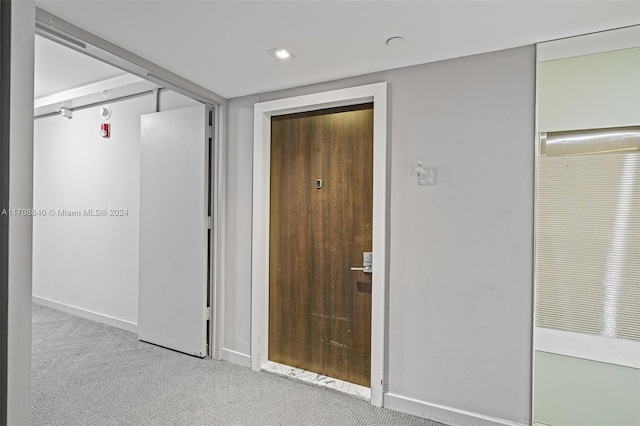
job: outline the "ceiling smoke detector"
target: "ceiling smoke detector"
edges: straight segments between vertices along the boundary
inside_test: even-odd
[[[395,47],[400,45],[404,43],[404,41],[403,37],[397,36],[395,36],[388,39],[387,38],[386,45],[390,47]]]

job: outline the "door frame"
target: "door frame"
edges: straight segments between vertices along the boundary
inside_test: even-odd
[[[8,155],[11,147],[9,130],[10,126],[10,114],[11,106],[9,73],[11,69],[10,62],[11,13],[12,3],[4,1],[0,3],[0,171],[0,208],[9,208],[10,159]],[[8,336],[9,330],[8,323],[9,317],[8,313],[9,305],[9,222],[8,217],[1,217],[0,222],[0,378],[0,425],[7,425],[8,381]]]
[[[268,360],[269,252],[270,177],[271,117],[280,115],[373,102],[374,116],[373,142],[374,146],[373,165],[374,169],[373,184],[373,243],[374,261],[372,283],[371,356],[371,404],[382,407],[386,378],[386,330],[388,275],[388,241],[389,185],[388,176],[389,164],[387,128],[387,82],[372,84],[258,103],[254,105],[253,187],[252,228],[252,255],[251,264],[252,280],[251,309],[251,368],[258,372]]]

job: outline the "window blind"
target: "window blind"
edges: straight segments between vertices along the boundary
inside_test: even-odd
[[[584,148],[577,148],[580,134],[541,135],[541,155],[538,164],[536,247],[536,325],[540,327],[626,339],[640,340],[640,153],[637,148],[640,144],[640,128],[636,128],[636,136],[629,140],[629,135],[612,140],[594,141],[593,132],[586,134]],[[565,143],[565,149],[558,149],[558,143]],[[552,150],[549,141],[555,141],[556,145]]]

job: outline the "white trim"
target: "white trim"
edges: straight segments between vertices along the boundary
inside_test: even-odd
[[[535,331],[534,350],[585,359],[640,369],[640,342],[579,333],[536,327]]]
[[[384,406],[389,409],[444,423],[451,426],[525,426],[525,424],[472,412],[438,404],[428,402],[391,393],[385,393],[384,398]]]
[[[640,46],[640,25],[623,28],[557,40],[537,44],[537,62],[542,62],[573,57],[610,51],[636,47]]]
[[[531,348],[530,358],[531,362],[530,383],[531,396],[530,403],[530,410],[529,414],[532,422],[535,416],[535,392],[536,394],[535,383],[536,360],[535,353],[535,326],[537,317],[536,304],[536,290],[537,276],[536,269],[537,247],[536,230],[537,232],[537,209],[538,171],[540,151],[539,132],[538,120],[539,114],[538,110],[539,106],[538,98],[539,84],[538,85],[540,63],[539,59],[540,51],[540,44],[536,44],[535,83],[535,92],[534,133],[533,137],[534,149],[534,189],[533,194],[534,198],[533,209],[533,242],[533,251],[532,286],[532,318],[530,342]]]
[[[214,309],[209,331],[210,341],[209,356],[215,359],[222,359],[223,326],[224,322],[224,295],[223,286],[225,274],[225,221],[225,203],[221,201],[225,199],[226,177],[226,143],[225,126],[226,100],[225,104],[214,106],[214,143],[216,150],[212,166],[216,169],[211,174],[213,195],[211,199],[213,219],[213,225],[211,242],[209,249],[211,258],[210,283],[210,306]]]
[[[221,354],[220,359],[227,361],[234,364],[242,366],[242,367],[251,368],[251,356],[225,348],[221,348]]]
[[[372,288],[371,404],[382,407],[384,387],[386,381],[385,360],[386,334],[386,299],[388,260],[388,237],[386,228],[388,209],[387,148],[387,82],[259,103],[254,106],[253,198],[252,223],[252,304],[251,345],[252,369],[258,371],[268,362],[268,283],[269,239],[270,137],[271,116],[369,102],[374,103],[374,167],[373,190],[373,250],[375,258]]]
[[[104,324],[126,330],[137,334],[137,329],[138,325],[135,323],[88,310],[48,299],[33,295],[32,299],[34,303],[52,308],[84,318]]]

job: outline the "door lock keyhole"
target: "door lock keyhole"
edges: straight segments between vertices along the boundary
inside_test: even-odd
[[[322,187],[322,181],[321,179],[317,179],[315,182],[315,185],[316,189],[321,189]]]

